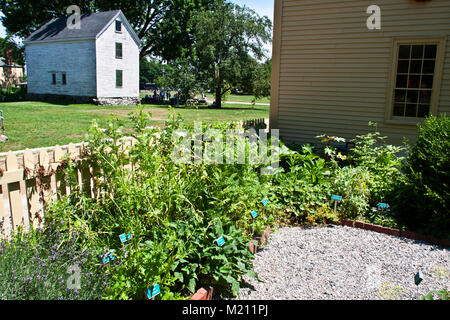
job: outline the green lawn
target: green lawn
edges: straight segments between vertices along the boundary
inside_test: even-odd
[[[0,152],[14,151],[29,148],[47,147],[57,145],[62,145],[84,141],[92,120],[96,119],[101,123],[113,117],[124,120],[125,128],[132,127],[127,115],[138,108],[127,106],[104,107],[89,105],[62,105],[40,102],[16,102],[14,103],[1,103],[0,108],[3,112],[5,119],[5,128],[9,141],[0,145]],[[233,121],[260,118],[269,118],[269,106],[257,106],[253,108],[248,105],[226,105],[221,109],[191,109],[179,108],[175,109],[189,122],[196,121],[214,122],[219,121]],[[144,110],[151,113],[154,120],[154,125],[163,125],[168,116],[169,111],[168,106],[144,105]]]

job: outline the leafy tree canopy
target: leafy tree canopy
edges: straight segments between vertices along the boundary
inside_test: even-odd
[[[21,47],[16,43],[9,37],[5,37],[7,38],[0,38],[0,57],[7,59],[7,52],[9,52],[13,62],[20,65],[24,65],[25,63],[23,55],[23,47]]]
[[[71,5],[76,5],[80,7],[82,13],[88,13],[121,9],[138,35],[142,42],[141,57],[152,55],[161,57],[166,60],[172,60],[180,55],[182,48],[190,48],[190,33],[188,22],[193,14],[199,10],[207,9],[214,0],[122,0],[116,1],[104,0],[0,0],[0,8],[4,15],[1,20],[8,33],[16,36],[25,38],[42,25],[51,19],[56,17],[67,16],[67,8]]]
[[[244,70],[253,62],[252,57],[258,60],[265,58],[264,44],[270,42],[272,25],[269,17],[260,17],[254,10],[218,0],[214,2],[212,10],[205,10],[197,12],[190,21],[189,26],[192,31],[193,54],[190,55],[191,62],[196,67],[198,76],[209,82],[210,86],[215,89],[217,107],[221,107],[222,96],[227,92],[240,76]]]

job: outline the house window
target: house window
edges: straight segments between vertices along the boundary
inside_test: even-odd
[[[116,28],[116,32],[120,32],[118,33],[122,32],[122,25],[121,21],[117,21],[115,22]]]
[[[65,73],[63,73],[62,76],[62,84],[65,85],[67,84],[67,78]]]
[[[116,70],[116,87],[121,88],[122,88],[123,84],[123,71],[121,70]]]
[[[436,103],[435,93],[438,81],[440,67],[439,58],[440,45],[439,41],[416,41],[409,42],[403,41],[397,43],[396,48],[396,57],[395,76],[393,80],[392,119],[401,120],[416,120],[424,118],[432,113],[433,109],[437,108]]]
[[[54,72],[52,75],[52,85],[56,85],[56,75]]]
[[[122,43],[116,43],[116,49],[115,47],[116,55],[116,59],[122,59]]]

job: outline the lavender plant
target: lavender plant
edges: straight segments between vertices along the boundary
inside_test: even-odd
[[[1,240],[0,245],[0,299],[7,300],[86,300],[99,299],[107,286],[110,277],[101,271],[96,253],[88,248],[81,248],[76,245],[78,241],[76,234],[69,234],[65,224],[62,222],[56,225],[52,225],[26,233],[22,230],[14,234],[9,241]],[[80,270],[79,274],[69,273],[70,267]]]

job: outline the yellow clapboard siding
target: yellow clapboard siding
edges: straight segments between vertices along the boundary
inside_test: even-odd
[[[432,1],[424,3],[400,0],[381,0],[376,3],[359,0],[309,0],[301,1],[275,0],[273,65],[276,74],[272,75],[272,91],[278,94],[271,99],[271,128],[278,128],[282,131],[281,135],[301,143],[310,142],[313,133],[324,132],[327,127],[332,128],[335,135],[356,136],[366,129],[368,121],[377,121],[379,129],[383,135],[388,135],[391,142],[400,143],[403,137],[413,140],[417,133],[416,125],[390,122],[390,102],[394,39],[409,38],[420,39],[441,36],[446,47],[440,72],[440,81],[434,89],[437,94],[437,112],[450,112],[450,1]],[[367,30],[366,21],[369,16],[365,11],[370,4],[377,4],[381,9],[381,30]]]

